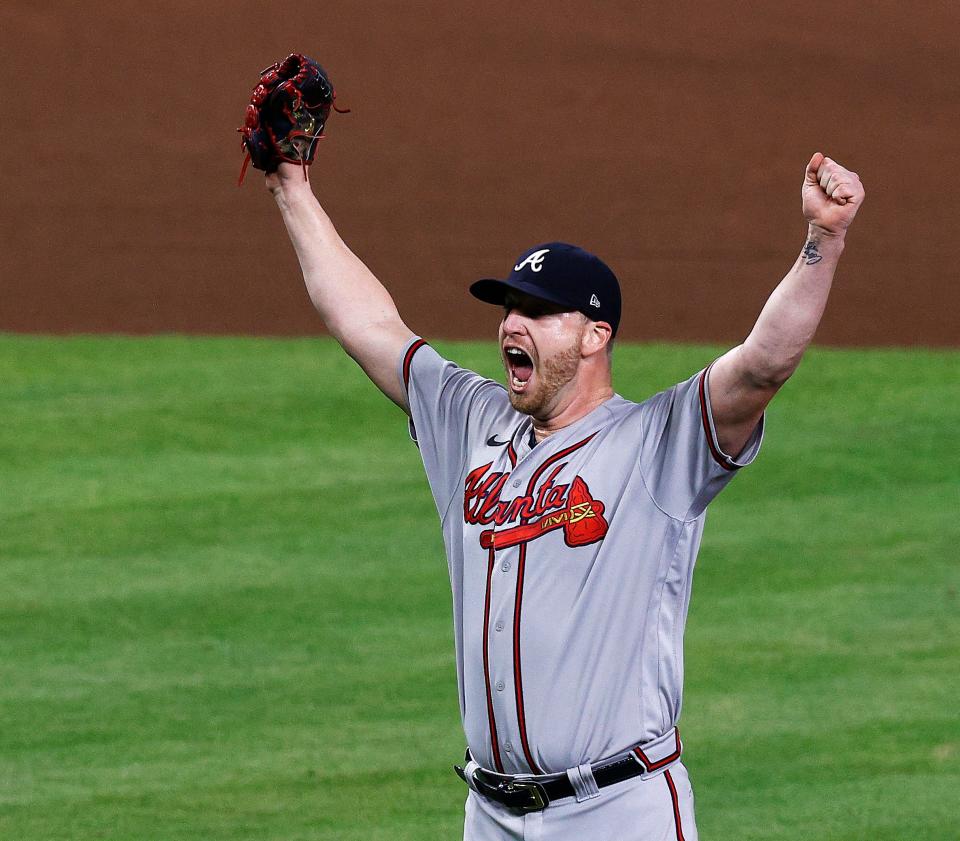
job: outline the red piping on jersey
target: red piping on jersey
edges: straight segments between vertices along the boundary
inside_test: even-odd
[[[522,748],[529,767],[534,775],[543,773],[534,760],[529,745],[526,731],[522,683],[520,632],[524,574],[527,544],[520,544],[517,574],[517,582],[515,598],[514,625],[514,678],[519,730]]]
[[[406,351],[403,362],[402,370],[404,390],[407,390],[409,385],[410,369],[414,354],[422,347],[428,343],[422,339],[417,339]]]
[[[495,563],[495,550],[492,546],[489,551],[484,608],[483,647],[483,661],[488,719],[494,763],[497,771],[504,774],[504,770],[500,756],[496,724],[491,692],[489,669],[489,623],[491,584],[492,575]]]
[[[491,685],[489,670],[489,618],[492,575],[496,559],[495,555],[496,549],[492,542],[489,550],[484,609],[483,648],[483,664],[489,728],[494,762],[497,772],[504,773],[499,747],[495,716],[492,700]],[[516,467],[517,457],[511,441],[505,448],[512,467]],[[524,750],[527,750],[524,736]]]
[[[533,490],[537,481],[545,470],[548,467],[560,459],[569,455],[589,442],[598,433],[594,433],[586,438],[556,453],[547,459],[536,469],[528,483],[527,490],[528,495],[532,494]]]
[[[673,753],[655,762],[650,761],[639,745],[633,749],[634,753],[644,766],[648,773],[659,769],[675,761],[680,756],[682,748],[680,738],[679,729],[674,727],[675,741],[675,749]]]
[[[701,374],[698,386],[702,422],[711,454],[715,461],[726,470],[733,471],[737,469],[736,465],[717,448],[710,426],[705,389],[706,389],[706,378],[709,367]]]
[[[539,774],[543,773],[534,760],[529,745],[526,728],[522,684],[521,651],[521,623],[523,590],[527,543],[521,543],[519,549],[519,554],[515,600],[513,650],[514,648],[514,680],[517,710],[518,726],[523,753],[532,773]],[[597,433],[593,433],[586,438],[554,454],[538,466],[528,482],[527,495],[532,494],[536,482],[547,468],[557,461],[569,455],[589,442]],[[529,518],[523,518],[520,523],[526,523]]]
[[[670,791],[674,816],[676,836],[677,841],[685,841],[682,829],[680,812],[677,791],[669,770],[663,773]]]

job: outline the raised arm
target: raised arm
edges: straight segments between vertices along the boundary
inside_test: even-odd
[[[864,190],[857,175],[818,152],[811,159],[806,168],[802,193],[803,213],[808,223],[807,239],[793,267],[770,296],[748,338],[719,359],[710,370],[708,383],[713,417],[720,445],[729,456],[736,457],[747,443],[767,404],[796,369],[821,320],[848,228],[864,199]]]
[[[300,166],[282,162],[277,172],[266,176],[266,185],[277,203],[299,260],[308,294],[329,331],[385,395],[408,412],[407,398],[397,375],[398,360],[405,345],[413,335],[403,322],[389,293],[364,264],[345,244],[317,200]]]

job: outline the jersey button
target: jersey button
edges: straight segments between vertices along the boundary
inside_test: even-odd
[[[506,742],[504,746],[504,750],[508,753],[512,752],[512,746],[510,742]]]
[[[503,681],[498,681],[496,685],[496,689],[501,692],[505,689],[505,685]]]
[[[502,571],[507,572],[511,569],[511,565],[509,561],[504,561],[501,566],[502,570]]]
[[[497,621],[495,625],[495,629],[498,633],[502,631],[504,627],[504,623],[501,621]]]

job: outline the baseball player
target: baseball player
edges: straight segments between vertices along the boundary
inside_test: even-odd
[[[693,798],[678,731],[683,683],[683,632],[707,505],[739,470],[752,462],[760,448],[765,407],[796,368],[820,321],[847,231],[865,196],[858,175],[818,152],[807,164],[801,194],[808,235],[792,268],[772,293],[747,339],[691,378],[638,404],[613,393],[611,382],[612,348],[621,317],[620,285],[610,267],[581,248],[558,242],[538,244],[520,255],[505,278],[478,280],[470,289],[477,298],[500,307],[498,342],[505,371],[505,386],[446,361],[403,323],[388,292],[341,240],[299,167],[285,162],[266,178],[298,255],[309,294],[332,334],[382,391],[407,413],[440,518],[451,582],[460,709],[469,751],[457,771],[467,785],[464,839],[696,841]]]

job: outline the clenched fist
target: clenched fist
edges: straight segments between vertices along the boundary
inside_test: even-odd
[[[806,168],[802,192],[802,207],[804,216],[810,225],[814,225],[831,234],[842,235],[853,220],[866,195],[858,175],[817,151],[812,157]]]

